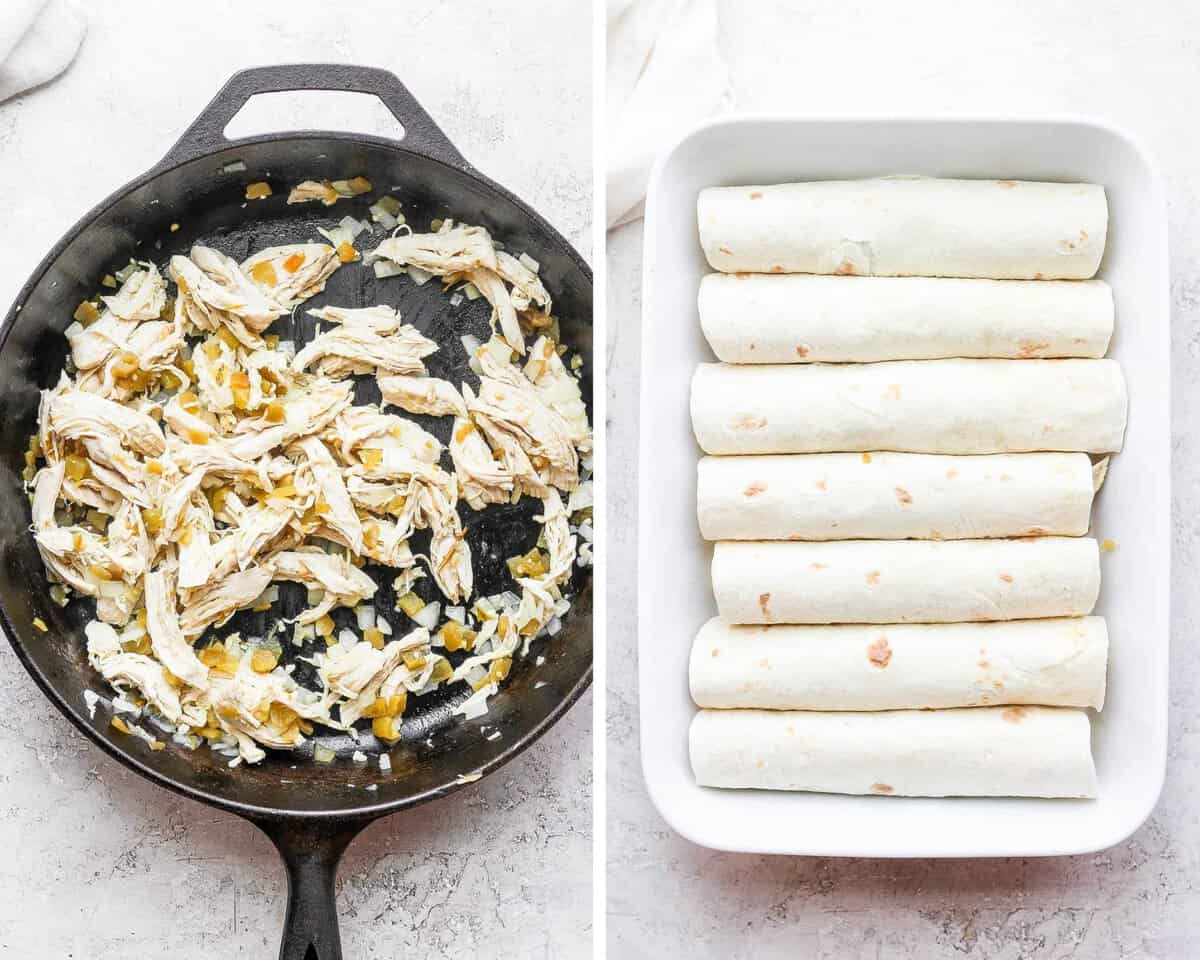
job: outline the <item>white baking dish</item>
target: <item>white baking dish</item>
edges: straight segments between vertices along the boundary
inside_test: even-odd
[[[1167,730],[1170,552],[1169,300],[1166,214],[1162,182],[1143,150],[1126,135],[1099,122],[1070,119],[1016,120],[924,119],[813,120],[765,117],[724,119],[691,132],[660,159],[652,176],[646,204],[640,458],[639,631],[641,745],[646,784],[659,811],[678,832],[698,844],[728,850],[837,856],[1018,856],[1075,854],[1103,849],[1124,839],[1145,820],[1159,797],[1165,770]],[[695,515],[695,468],[699,453],[689,425],[688,384],[696,363],[714,359],[701,335],[696,308],[697,285],[707,269],[697,238],[696,195],[705,186],[855,178],[898,173],[951,177],[1095,182],[1106,186],[1111,215],[1108,242],[1100,274],[1113,287],[1118,319],[1110,353],[1123,366],[1131,399],[1124,452],[1115,457],[1093,514],[1093,535],[1117,542],[1118,551],[1102,555],[1103,584],[1097,612],[1107,617],[1112,642],[1107,705],[1093,721],[1093,744],[1099,779],[1099,798],[1092,801],[1008,799],[919,799],[714,790],[695,785],[687,758],[687,728],[695,709],[687,691],[687,660],[693,633],[715,610],[707,571],[712,550],[700,538]]]

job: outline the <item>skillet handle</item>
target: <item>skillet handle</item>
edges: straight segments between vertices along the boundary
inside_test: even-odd
[[[367,825],[367,821],[350,824],[324,824],[299,821],[275,821],[255,820],[256,825],[271,839],[284,860],[288,878],[288,897],[284,927],[279,956],[280,960],[343,960],[336,908],[335,885],[337,866],[345,850],[357,834]]]
[[[275,65],[247,69],[234,74],[160,162],[159,167],[171,166],[224,148],[233,143],[224,136],[224,129],[251,97],[266,93],[306,90],[355,92],[375,95],[404,127],[403,142],[407,148],[460,169],[469,169],[469,165],[447,137],[396,76],[387,70],[357,65],[308,63]]]

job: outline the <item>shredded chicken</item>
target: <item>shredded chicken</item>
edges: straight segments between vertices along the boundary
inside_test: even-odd
[[[378,377],[377,381],[384,403],[396,406],[410,413],[436,416],[453,415],[462,419],[468,416],[466,406],[460,393],[449,381],[426,376],[398,374]]]
[[[372,599],[376,591],[376,585],[370,577],[344,559],[318,550],[279,552],[270,559],[270,572],[273,579],[302,583],[311,588],[321,588],[324,592],[322,600],[313,608],[301,614],[298,619],[300,623],[309,623],[319,618],[338,605],[354,607],[361,601]]]
[[[336,378],[379,371],[402,374],[424,374],[425,368],[422,359],[437,350],[437,344],[421,335],[414,327],[405,325],[393,332],[382,334],[369,326],[350,323],[319,335],[295,356],[292,365],[294,371],[304,371],[313,366],[322,375]]]
[[[327,244],[308,243],[273,247],[262,250],[241,263],[241,270],[263,293],[286,311],[324,290],[326,281],[341,265],[335,250]]]
[[[93,598],[96,617],[86,626],[89,661],[112,687],[133,697],[121,709],[147,712],[193,749],[203,740],[237,762],[258,762],[268,749],[289,750],[304,744],[314,722],[343,730],[367,719],[382,744],[398,741],[406,701],[452,681],[471,687],[459,711],[476,716],[507,674],[513,654],[535,636],[553,633],[570,600],[563,595],[577,559],[577,535],[559,492],[576,491],[592,438],[578,382],[548,336],[537,339],[522,367],[513,359],[526,351],[523,329],[552,330],[551,300],[532,261],[497,249],[486,229],[446,221],[432,233],[416,234],[403,227],[365,256],[439,275],[447,288],[471,282],[493,307],[493,338],[471,364],[481,372],[478,390],[427,374],[425,362],[439,347],[389,305],[318,307],[307,312],[326,327],[292,356],[267,332],[270,325],[325,289],[326,281],[351,257],[327,243],[301,242],[262,249],[240,262],[206,245],[171,257],[165,277],[153,263],[130,263],[117,290],[82,304],[68,333],[72,371],[42,395],[25,478],[31,490],[31,531],[56,592]],[[508,562],[514,590],[477,598],[472,552],[460,511],[514,502],[527,494],[542,499],[540,548]],[[290,620],[295,642],[324,637],[305,658],[316,667],[320,691],[298,685],[271,628],[263,638],[211,640],[212,632],[243,610],[268,611],[292,585],[304,587],[308,603]],[[423,624],[394,639],[391,624],[364,612],[381,598],[367,562],[392,567],[397,610]],[[371,191],[358,177],[334,183],[307,181],[292,189],[287,202],[335,201]],[[443,443],[407,415],[453,418],[445,469]],[[374,376],[382,404],[355,402],[356,376]],[[339,607],[358,611],[359,634],[333,621]]]

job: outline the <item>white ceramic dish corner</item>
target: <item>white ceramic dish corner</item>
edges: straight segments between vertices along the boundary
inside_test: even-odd
[[[670,826],[695,843],[724,850],[833,856],[932,857],[1066,855],[1100,850],[1122,841],[1142,824],[1157,802],[1166,768],[1170,554],[1169,298],[1166,211],[1162,183],[1147,155],[1129,136],[1102,123],[1078,119],[813,119],[744,116],[710,123],[690,132],[660,159],[651,177],[646,206],[640,449],[639,654],[642,761],[651,798]],[[1115,458],[1093,513],[1093,535],[1116,541],[1119,550],[1103,555],[1103,586],[1097,611],[1108,619],[1111,641],[1108,703],[1092,724],[1100,796],[1094,801],[1010,799],[918,799],[716,790],[695,785],[687,756],[687,728],[695,710],[687,688],[687,658],[694,631],[715,611],[708,576],[710,549],[700,538],[695,517],[695,446],[688,411],[688,385],[696,363],[714,359],[700,333],[696,307],[697,284],[707,269],[697,238],[695,195],[704,186],[857,178],[900,173],[953,177],[1097,182],[1106,186],[1110,210],[1109,238],[1100,274],[1113,287],[1118,318],[1110,354],[1123,366],[1131,398],[1125,449]]]

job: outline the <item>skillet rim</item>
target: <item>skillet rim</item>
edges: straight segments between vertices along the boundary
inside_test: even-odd
[[[467,163],[453,164],[428,152],[407,148],[399,141],[372,135],[336,131],[300,130],[228,140],[215,149],[205,149],[182,159],[162,161],[117,189],[89,210],[59,238],[30,274],[0,324],[0,353],[5,349],[20,310],[36,286],[69,245],[101,215],[132,192],[174,170],[227,151],[269,143],[323,139],[383,148],[392,152],[417,157],[476,181],[490,192],[515,205],[540,233],[560,243],[569,258],[592,285],[594,275],[589,264],[560,232],[526,202]],[[119,763],[144,778],[181,796],[260,822],[295,821],[337,823],[366,822],[452,794],[476,780],[452,779],[408,798],[335,809],[299,810],[285,806],[269,807],[227,799],[164,774],[106,740],[74,704],[61,695],[29,655],[2,601],[0,601],[0,628],[25,669],[48,700],[95,745]],[[477,769],[481,779],[488,776],[525,751],[559,721],[593,683],[595,630],[593,621],[591,632],[593,656],[586,669],[543,719],[509,744],[503,752]],[[589,316],[587,324],[594,334],[594,324]]]

